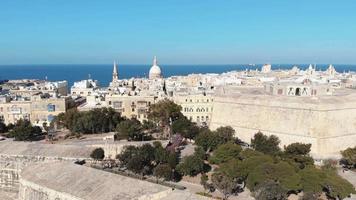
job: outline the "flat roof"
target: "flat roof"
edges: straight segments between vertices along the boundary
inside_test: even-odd
[[[0,141],[0,155],[21,156],[33,156],[50,157],[73,158],[90,158],[91,153],[94,148],[90,147],[70,145],[50,144],[46,144],[38,142],[20,142],[8,140]]]
[[[89,200],[112,200],[117,199],[124,200],[145,198],[149,199],[150,195],[160,194],[161,198],[166,196],[173,191],[171,188],[164,186],[111,173],[88,167],[65,162],[52,162],[54,163],[39,164],[26,167],[22,172],[20,182],[23,180],[40,186],[82,199]]]

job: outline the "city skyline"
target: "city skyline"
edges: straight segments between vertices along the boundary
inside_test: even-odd
[[[139,64],[150,63],[153,56],[158,55],[163,64],[208,64],[261,63],[311,63],[356,64],[356,37],[356,27],[355,23],[356,15],[352,13],[356,3],[350,0],[340,3],[332,1],[308,1],[304,0],[296,2],[276,1],[271,2],[259,1],[229,1],[222,3],[215,1],[162,1],[148,2],[136,1],[132,2],[118,1],[93,2],[79,1],[65,3],[57,1],[16,1],[1,2],[0,17],[2,21],[2,30],[0,34],[0,65],[13,64],[94,64],[109,63],[115,59],[124,64]]]

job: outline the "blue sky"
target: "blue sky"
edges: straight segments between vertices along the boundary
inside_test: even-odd
[[[150,63],[153,56],[157,55],[161,63],[172,64],[217,64],[252,63],[331,63],[356,64],[356,1],[352,0],[237,0],[129,0],[123,1],[115,0],[0,0],[0,64],[21,64],[110,63],[115,59],[128,64]]]

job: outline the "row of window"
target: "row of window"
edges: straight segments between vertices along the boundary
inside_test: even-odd
[[[196,108],[195,110],[192,108],[185,107],[183,110],[185,112],[195,112],[193,111],[198,112],[209,112],[209,109],[208,107],[204,108]],[[212,111],[212,107],[210,110],[211,111]]]
[[[197,122],[203,121],[201,122],[205,121],[209,121],[209,116],[204,116],[206,117],[202,116],[197,116],[196,118]]]
[[[209,102],[209,101],[213,102],[213,99],[209,99],[211,100],[207,99],[206,100],[204,99],[200,99],[202,100],[197,99],[195,102],[199,103],[200,102]],[[193,102],[193,99],[185,99],[185,102],[189,102],[187,101],[192,102]]]

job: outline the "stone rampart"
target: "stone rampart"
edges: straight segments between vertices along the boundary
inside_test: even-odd
[[[294,142],[311,143],[312,147],[311,154],[316,158],[324,159],[322,158],[338,157],[340,151],[349,147],[353,147],[356,143],[356,102],[351,100],[356,98],[344,97],[330,97],[322,99],[316,99],[293,97],[279,97],[268,95],[245,95],[242,94],[234,96],[220,96],[214,98],[214,110],[212,116],[211,128],[215,129],[220,126],[232,126],[236,131],[236,136],[249,143],[254,134],[260,131],[268,135],[274,134],[280,138],[282,147]]]

